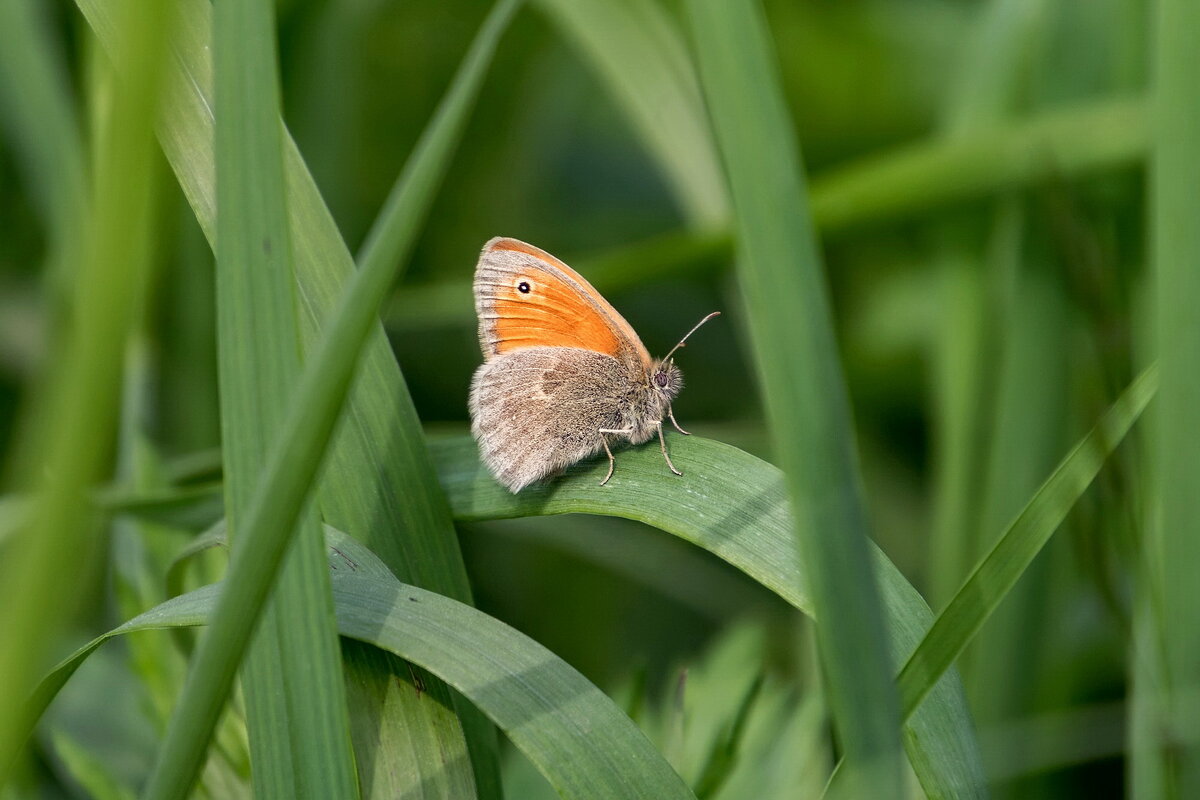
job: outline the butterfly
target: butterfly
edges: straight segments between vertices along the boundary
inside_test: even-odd
[[[618,437],[636,445],[656,436],[670,472],[681,475],[669,458],[663,431],[664,418],[686,435],[675,419],[670,405],[683,387],[683,376],[671,358],[693,332],[719,312],[707,315],[661,360],[653,360],[632,327],[581,275],[547,252],[513,238],[495,238],[486,243],[477,264],[474,280],[474,297],[484,362],[473,375],[469,400],[472,429],[484,463],[499,482],[514,493],[602,450],[608,455],[609,469],[600,486],[607,484],[616,467],[608,437]]]

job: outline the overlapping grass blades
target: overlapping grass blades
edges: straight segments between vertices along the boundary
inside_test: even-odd
[[[300,372],[301,336],[285,195],[274,9],[271,0],[249,0],[214,5],[213,45],[216,87],[217,246],[217,288],[220,395],[225,506],[236,554],[243,540],[242,519],[252,500],[261,469]],[[308,503],[298,516],[294,538],[249,649],[242,672],[254,793],[266,797],[357,797],[358,789],[351,746],[340,651],[317,508]],[[188,775],[173,776],[186,786]]]
[[[1132,384],[1098,424],[1066,457],[979,563],[907,661],[898,678],[903,713],[906,717],[914,712],[934,680],[947,670],[995,608],[1002,602],[1095,477],[1107,458],[1126,435],[1153,397],[1158,385],[1158,370],[1150,369]]]
[[[381,246],[353,278],[307,366],[243,524],[250,533],[231,566],[212,629],[197,653],[184,694],[147,791],[150,797],[178,796],[186,790],[198,764],[247,639],[272,577],[282,558],[292,523],[319,465],[357,364],[357,353],[374,324],[375,314],[394,275],[392,256],[399,256],[409,244],[445,165],[497,39],[518,4],[504,0],[491,15],[450,94],[412,158],[391,205],[397,215],[379,238],[391,237],[394,252]],[[325,247],[337,246],[310,229],[301,229]],[[196,104],[198,97],[177,97],[182,105]],[[199,216],[211,208],[194,203]],[[304,176],[302,171],[291,170],[293,179]],[[196,137],[205,126],[186,132]],[[167,122],[183,123],[182,114]]]
[[[577,466],[549,487],[533,487],[514,496],[495,483],[480,462],[473,441],[464,437],[431,442],[440,477],[458,520],[471,521],[548,514],[581,513],[603,514],[641,521],[703,547],[751,577],[808,615],[819,614],[794,539],[797,520],[790,511],[784,477],[778,469],[734,447],[694,437],[671,439],[673,459],[685,475],[679,479],[666,471],[656,450],[645,448],[619,453],[617,471],[603,493],[595,490],[608,465],[596,460]],[[933,797],[980,797],[984,786],[983,769],[958,675],[952,672],[933,681],[932,694],[910,721],[904,735],[909,758],[927,793]],[[926,603],[882,552],[871,545],[873,567],[879,577],[891,649],[898,659],[913,651],[934,618]]]
[[[819,619],[818,643],[826,681],[826,694],[845,757],[851,797],[903,797],[898,707],[888,668],[889,656],[876,580],[868,554],[868,532],[848,400],[833,331],[822,262],[809,210],[803,171],[761,9],[752,0],[728,1],[694,0],[688,4],[702,85],[730,182],[734,208],[737,268],[748,309],[747,315],[772,436],[787,479],[799,546]]]
[[[347,535],[331,529],[329,559],[340,634],[393,653],[426,668],[457,689],[487,714],[539,769],[563,797],[590,800],[603,796],[660,799],[695,797],[630,720],[612,701],[556,655],[509,627],[453,599],[399,583],[375,555]],[[85,645],[46,677],[32,701],[34,715],[40,712],[87,656],[108,638],[132,632],[208,624],[218,605],[221,584],[215,584],[168,601]]]
[[[1198,647],[1191,632],[1190,565],[1196,561],[1196,543],[1190,532],[1193,452],[1182,445],[1192,429],[1196,395],[1194,327],[1195,276],[1186,267],[1200,256],[1200,246],[1188,221],[1195,217],[1194,187],[1199,180],[1192,145],[1200,136],[1195,100],[1188,95],[1189,68],[1184,54],[1199,24],[1192,9],[1169,1],[1160,5],[1160,85],[1152,103],[1157,115],[1151,121],[1145,100],[1114,95],[1087,105],[1054,108],[1009,123],[980,125],[963,137],[934,139],[874,155],[827,174],[808,193],[816,226],[843,239],[833,257],[860,246],[845,234],[864,232],[863,224],[904,221],[882,234],[936,217],[951,234],[978,233],[970,220],[960,227],[955,220],[968,216],[977,221],[976,211],[952,212],[944,221],[939,211],[949,203],[1048,182],[1058,187],[1063,179],[1140,161],[1153,139],[1155,208],[1152,257],[1157,267],[1158,346],[1164,357],[1164,395],[1174,399],[1161,410],[1153,466],[1137,476],[1137,491],[1144,483],[1172,516],[1169,525],[1157,518],[1158,502],[1146,513],[1157,536],[1146,542],[1139,607],[1135,616],[1135,653],[1132,669],[1130,785],[1137,796],[1154,797],[1189,790],[1195,781],[1195,718],[1188,678]],[[383,335],[377,328],[369,337],[360,375],[351,387],[342,431],[331,440],[328,462],[332,465],[314,498],[320,514],[368,545],[401,580],[467,602],[469,590],[451,525],[451,514],[464,521],[574,511],[639,518],[703,546],[804,610],[829,604],[832,593],[807,582],[808,559],[801,559],[793,544],[797,521],[786,513],[789,498],[783,474],[737,451],[712,442],[674,437],[671,446],[686,475],[682,480],[666,474],[653,448],[619,453],[617,476],[602,494],[595,489],[599,468],[593,463],[578,466],[560,482],[514,497],[497,489],[477,462],[470,440],[460,439],[436,444],[434,451],[450,503],[437,482],[411,401]],[[881,603],[895,659],[911,654],[899,678],[901,715],[913,714],[901,735],[926,794],[933,796],[981,795],[984,791],[979,752],[956,673],[947,671],[995,610],[1008,611],[1021,596],[1014,587],[1072,507],[1153,394],[1153,372],[1137,380],[1095,429],[1065,459],[1000,538],[940,618],[934,620],[921,598],[879,550],[867,548],[880,585]],[[571,4],[542,0],[542,6],[613,91],[615,101],[627,114],[650,159],[656,159],[689,223],[723,223],[700,234],[686,228],[617,256],[607,274],[613,286],[630,286],[648,259],[658,259],[663,274],[696,274],[714,268],[732,248],[722,203],[711,202],[725,191],[712,192],[712,177],[721,175],[710,145],[697,145],[709,137],[687,54],[671,17],[648,0],[625,0]],[[417,786],[434,794],[470,794],[472,781],[480,796],[495,797],[497,779],[488,730],[476,731],[474,705],[449,692],[441,682],[368,644],[344,643],[350,695],[371,693],[371,686],[385,686],[389,699],[375,704],[421,739],[408,755],[406,739],[368,744],[364,794],[389,797]],[[988,469],[995,488],[984,492],[977,535],[993,534],[1022,504],[1047,467],[1044,459],[1057,457],[1066,434],[1058,418],[1023,419],[1018,395],[1027,390],[1053,402],[1038,405],[1059,412],[1065,396],[1055,374],[1025,377],[1012,370],[1001,380],[1007,393],[996,402],[1004,417],[985,410],[982,423],[1005,441],[1000,448],[966,446],[960,464]],[[219,162],[212,150],[211,81],[205,51],[209,44],[207,0],[180,0],[177,9],[185,19],[183,34],[165,76],[171,85],[159,135],[207,234],[216,239],[215,195],[215,170]],[[290,193],[290,233],[299,289],[299,350],[320,345],[323,329],[354,266],[290,139],[284,136],[285,179]],[[223,509],[212,487],[146,490],[140,483],[93,492],[98,508],[195,525],[215,519]],[[82,211],[69,212],[72,177],[60,186],[45,153],[58,151],[71,160],[70,123],[51,108],[47,122],[51,136],[18,145],[34,169],[45,174],[38,189],[53,200],[41,211],[49,220],[51,262],[73,263],[52,254],[59,246],[79,247],[67,232]],[[599,768],[592,761],[576,768],[570,760],[606,755],[585,752],[575,743],[555,757],[544,749],[539,757],[553,763],[547,774],[582,795],[644,785],[666,792],[678,790],[678,780],[655,759],[643,774],[628,764]],[[408,211],[433,191],[438,170],[404,174],[362,253],[362,263],[403,262],[421,219]],[[435,321],[470,319],[468,284],[437,283],[428,294],[395,304],[409,332]],[[1040,357],[1055,352],[1061,357],[1073,343],[1056,331],[1082,331],[1060,298],[1034,309],[1048,325],[1015,330],[1006,348]],[[998,218],[997,240],[1009,245],[1006,262],[1012,269],[1026,269],[1024,244],[1046,234],[1039,218],[1019,212]],[[66,760],[66,769],[94,791],[120,793],[96,768],[96,762],[65,738],[49,747]],[[36,506],[29,498],[0,498],[0,547],[12,547]],[[371,576],[385,581],[370,584],[371,598],[350,598],[339,589],[339,602],[358,608],[387,598],[398,587],[365,550],[350,571],[369,563]],[[111,13],[118,0],[77,0],[109,48],[120,29]],[[310,723],[299,723],[295,743],[276,738],[277,755],[265,762],[278,771],[271,792],[289,793],[285,751],[304,747]],[[457,606],[433,597],[432,626],[448,626],[463,619]],[[7,94],[12,95],[12,64],[30,63],[30,50],[11,47],[0,53],[0,70],[8,68]],[[669,117],[656,129],[653,99],[660,92],[678,94]],[[455,135],[445,135],[420,151],[431,157],[419,163],[444,162]],[[352,717],[353,730],[369,735],[390,728],[367,714]],[[1013,12],[1039,5],[1038,0],[1000,0],[991,6],[995,12]],[[527,694],[511,708],[516,716],[541,713],[538,698]],[[11,118],[36,135],[37,116],[28,105]],[[984,628],[987,645],[1011,652],[1015,643],[1009,634],[994,636]],[[620,741],[609,749],[635,762],[645,750]],[[435,127],[454,128],[445,118],[462,119],[464,105],[456,109],[444,107]],[[252,484],[228,468],[226,492],[234,493]],[[733,15],[739,8],[694,0],[692,7]],[[695,55],[711,64],[728,55],[716,47],[704,47]],[[737,45],[737,26],[710,37],[710,42]],[[553,722],[542,730],[532,721],[519,735],[561,734]],[[490,45],[477,48],[465,73],[481,69]],[[746,174],[746,164],[734,150],[726,165],[734,174]],[[742,236],[741,240],[773,240],[766,225]],[[500,670],[496,683],[524,680],[525,673]],[[852,436],[845,430],[829,434],[843,447],[851,448]],[[391,606],[368,615],[373,626],[398,609]],[[318,691],[336,692],[336,682],[327,676],[315,683]],[[746,114],[737,119],[739,126],[754,128],[762,115]],[[949,324],[945,332],[950,339],[963,332],[962,317]],[[535,657],[535,645],[520,641],[517,656]],[[968,563],[960,561],[946,588],[952,589]],[[718,120],[731,118],[720,102],[711,104]],[[1124,360],[1119,356],[1105,363],[1124,375]],[[808,403],[788,407],[783,414],[808,413]],[[839,792],[848,774],[842,769],[831,786]],[[576,684],[573,690],[580,696],[594,694],[593,687]],[[18,14],[16,28],[28,29],[31,16]],[[984,78],[1004,81],[993,63]],[[341,749],[345,737],[334,736],[328,751]],[[974,298],[997,287],[973,285]],[[771,278],[773,296],[788,283]],[[1007,212],[1027,203],[1024,197],[1004,206]],[[573,768],[581,775],[612,773],[600,778],[573,778]],[[13,1],[12,9],[25,13],[33,6]],[[333,639],[333,627],[321,629],[326,644]],[[813,437],[785,436],[792,446]],[[328,776],[347,775],[342,761]],[[839,527],[812,527],[822,537]],[[316,594],[329,614],[328,598],[323,590]],[[969,99],[987,105],[986,91]],[[1076,390],[1077,369],[1071,368],[1071,390]],[[639,81],[639,71],[652,73],[653,80]],[[974,353],[960,362],[987,361]],[[687,171],[693,161],[702,162],[703,170]],[[1109,495],[1097,493],[1098,503],[1112,502]],[[986,708],[992,698],[985,696],[975,709]],[[55,737],[53,721],[41,732]],[[606,37],[611,31],[627,31],[628,36]],[[772,213],[788,206],[786,202],[772,204]],[[305,585],[322,585],[324,573]],[[43,71],[36,84],[45,87],[47,71]],[[733,131],[749,140],[755,131]],[[1172,710],[1172,700],[1181,700],[1179,714]],[[75,487],[82,493],[89,483],[76,481]],[[0,735],[4,730],[8,716],[0,717]],[[728,126],[722,143],[730,150]],[[752,181],[760,191],[769,181]],[[1058,278],[1047,270],[1036,277]],[[449,656],[442,650],[430,663]],[[1053,340],[1043,353],[1039,342]],[[802,360],[806,365],[818,360],[806,355]],[[1105,186],[1124,183],[1122,175]],[[21,736],[25,720],[13,729]],[[394,773],[400,775],[390,783],[384,776]],[[0,29],[0,41],[12,33]],[[750,302],[765,308],[761,297]],[[317,459],[317,449],[303,457]],[[229,503],[236,520],[237,503]],[[493,643],[486,633],[472,632]],[[1013,671],[1015,682],[1025,675]],[[329,405],[321,413],[334,414]],[[40,98],[17,97],[22,102]]]
[[[31,438],[21,455],[29,462],[17,465],[35,477],[30,518],[19,538],[9,544],[0,572],[0,634],[10,645],[0,649],[0,680],[7,689],[0,694],[0,785],[25,735],[26,722],[17,711],[50,640],[71,608],[71,594],[59,590],[78,582],[92,550],[89,507],[78,499],[102,474],[118,405],[122,355],[137,304],[147,282],[153,215],[153,137],[150,125],[158,99],[164,11],[159,7],[133,14],[133,3],[124,3],[118,13],[129,46],[117,63],[137,76],[126,83],[114,82],[112,105],[100,121],[102,128],[93,187],[85,223],[56,231],[60,236],[86,237],[81,247],[62,242],[61,247],[86,255],[73,268],[73,291],[68,298],[71,323],[63,340],[55,343],[56,357],[32,424]],[[63,190],[55,202],[71,203],[72,190]],[[17,37],[26,31],[20,26],[6,33]],[[65,208],[58,213],[72,213],[79,208]]]

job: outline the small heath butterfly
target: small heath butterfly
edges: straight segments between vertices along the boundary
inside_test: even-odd
[[[473,376],[469,402],[473,432],[485,464],[500,483],[514,493],[533,482],[557,474],[570,465],[604,450],[610,462],[602,486],[612,477],[615,463],[608,440],[611,435],[639,445],[657,434],[668,468],[679,476],[667,453],[662,426],[665,417],[682,433],[670,407],[683,385],[682,374],[670,357],[697,328],[720,312],[705,316],[662,360],[653,360],[631,326],[581,275],[543,250],[512,238],[494,238],[485,244],[475,271],[474,296],[484,361]]]

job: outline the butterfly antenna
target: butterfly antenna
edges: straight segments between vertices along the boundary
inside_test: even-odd
[[[704,324],[716,316],[720,315],[720,311],[714,311],[709,314],[699,321],[668,353],[662,360],[663,363],[668,362],[675,351],[684,346],[684,344],[689,337]]]

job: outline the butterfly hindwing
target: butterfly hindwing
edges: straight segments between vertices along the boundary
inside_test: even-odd
[[[502,484],[514,492],[602,450],[600,430],[622,426],[622,395],[629,382],[620,363],[609,355],[566,347],[532,347],[503,354],[482,364],[473,378],[470,396],[472,431],[479,444],[483,461]]]

